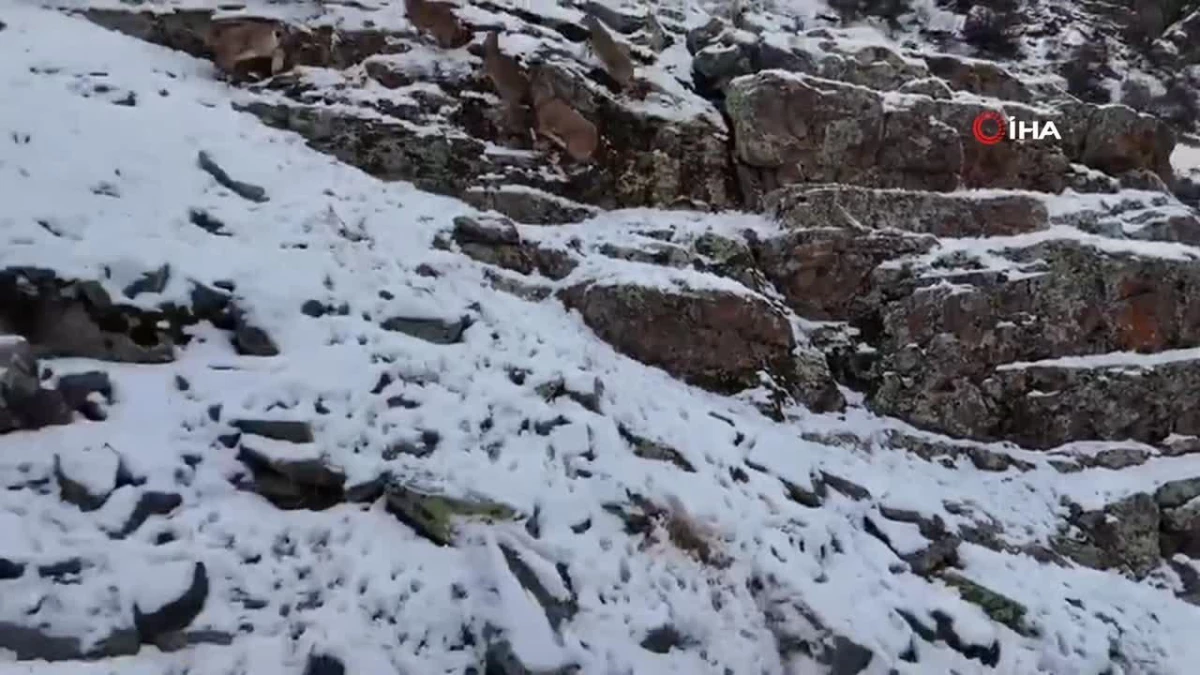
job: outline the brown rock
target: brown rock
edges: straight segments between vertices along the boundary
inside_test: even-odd
[[[1006,101],[1030,102],[1032,95],[1028,88],[1017,78],[994,63],[987,61],[967,61],[951,56],[938,55],[925,57],[925,61],[934,75],[945,80],[952,88]]]
[[[659,367],[690,384],[721,393],[732,393],[760,385],[759,373],[765,370],[786,381],[791,380],[794,367],[792,362],[793,336],[787,319],[760,298],[726,291],[681,289],[674,291],[630,285],[583,285],[572,286],[559,294],[566,307],[580,311],[585,323],[600,337],[622,353],[649,365]]]
[[[1079,159],[1084,164],[1112,175],[1119,175],[1136,169],[1151,169],[1169,184],[1174,176],[1169,160],[1175,144],[1175,135],[1169,126],[1152,116],[1139,113],[1125,106],[1111,105],[1096,108],[1089,117],[1087,131]]]
[[[862,233],[843,228],[839,229],[801,230],[760,242],[756,247],[756,255],[760,268],[798,314],[815,320],[848,320],[857,313],[853,311],[854,301],[867,297],[870,290],[873,270],[883,262],[905,256],[925,253],[936,245],[934,238],[905,236],[893,233]]]

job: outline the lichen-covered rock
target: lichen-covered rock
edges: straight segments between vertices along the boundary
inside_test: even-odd
[[[1141,578],[1158,564],[1160,553],[1160,536],[1161,512],[1153,497],[1145,494],[1137,494],[1099,510],[1076,513],[1069,521],[1076,531],[1066,533],[1055,542],[1057,549],[1080,564],[1099,569],[1117,569]]]
[[[875,230],[895,229],[941,237],[972,237],[1007,236],[1045,229],[1048,224],[1048,211],[1042,199],[1023,193],[949,194],[832,186],[817,187],[791,186],[769,194],[764,200],[764,211],[789,228],[847,228],[860,227]]]
[[[384,491],[385,504],[388,512],[410,527],[418,534],[441,546],[453,545],[457,530],[456,520],[460,518],[475,518],[493,521],[513,520],[518,514],[509,506],[488,500],[460,498],[426,492],[414,487],[389,482]]]
[[[1172,181],[1173,175],[1170,159],[1175,143],[1175,135],[1169,126],[1156,118],[1119,105],[1109,105],[1090,110],[1087,120],[1087,130],[1079,156],[1079,162],[1112,175],[1120,175],[1128,171],[1139,169],[1150,169],[1165,181]]]
[[[820,224],[814,223],[815,229],[802,229],[755,243],[756,260],[765,275],[783,295],[792,309],[803,317],[820,320],[848,320],[870,309],[862,306],[871,293],[872,273],[883,262],[908,256],[926,253],[936,245],[936,239],[926,236],[908,236],[891,232],[862,232],[846,228],[822,229]]]
[[[980,607],[990,618],[1022,635],[1030,636],[1034,634],[1033,628],[1027,623],[1026,616],[1028,612],[1026,607],[997,592],[991,590],[954,572],[948,572],[941,577],[947,584],[956,588],[964,600]]]
[[[1119,440],[1129,439],[1153,443],[1175,434],[1200,434],[1200,360],[1188,360],[1147,367],[1115,366],[1106,368],[1038,367],[998,370],[982,385],[995,409],[996,428],[972,435],[980,437],[1001,437],[1032,447],[1048,447],[1080,439]]]
[[[1194,289],[1200,287],[1200,273],[1192,263],[1163,259],[1104,254],[1079,244],[1056,243],[1010,252],[1010,256],[1040,273],[1010,280],[1004,275],[968,273],[956,287],[922,288],[917,284],[904,291],[904,274],[877,275],[875,302],[880,302],[877,322],[867,314],[860,319],[879,339],[871,343],[881,351],[868,401],[876,409],[946,433],[983,438],[1015,438],[1038,447],[1078,439],[1079,432],[1117,439],[1130,432],[1158,441],[1175,426],[1192,428],[1188,415],[1180,417],[1171,399],[1187,400],[1189,395],[1166,383],[1190,381],[1188,365],[1174,365],[1170,378],[1149,377],[1128,402],[1143,413],[1143,424],[1107,407],[1103,376],[1055,369],[1039,371],[1048,389],[1043,391],[1015,373],[993,373],[1000,364],[1123,351],[1150,352],[1200,346],[1200,309]],[[1053,383],[1083,387],[1063,389],[1058,398],[1032,399],[1024,395],[1059,391]],[[1072,419],[1071,406],[1078,406],[1077,420]]]
[[[585,323],[601,338],[623,353],[646,364],[659,367],[688,383],[718,392],[731,393],[761,385],[759,373],[766,371],[788,381],[793,379],[792,351],[794,344],[791,328],[785,317],[760,298],[726,291],[667,290],[630,284],[616,285],[582,284],[563,290],[559,296],[567,307],[579,311]]]

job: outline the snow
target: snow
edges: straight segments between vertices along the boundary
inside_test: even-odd
[[[85,446],[80,448],[62,451],[56,457],[58,468],[65,477],[85,488],[87,494],[95,496],[107,495],[115,489],[120,458],[110,447]]]
[[[156,562],[140,570],[136,587],[135,602],[138,609],[145,614],[152,613],[179,599],[190,588],[193,578],[195,565],[186,561],[168,561],[166,562]]]
[[[213,591],[195,627],[230,633],[233,641],[164,653],[152,648],[102,664],[5,663],[3,673],[296,673],[314,648],[345,658],[348,672],[461,673],[479,659],[462,641],[464,626],[479,636],[486,622],[505,630],[515,652],[535,668],[577,662],[584,673],[784,673],[763,603],[803,603],[833,629],[877,652],[900,673],[977,672],[977,664],[943,646],[923,648],[921,665],[898,660],[912,634],[893,609],[949,611],[972,641],[1002,641],[1000,672],[1096,673],[1107,661],[1110,639],[1150,670],[1182,673],[1195,662],[1200,616],[1166,591],[1073,567],[1057,568],[968,546],[967,573],[1030,607],[1046,637],[1027,639],[987,623],[953,591],[893,568],[897,556],[861,526],[875,506],[832,492],[821,509],[792,502],[781,479],[806,488],[822,470],[866,487],[875,503],[943,518],[949,528],[995,521],[1013,544],[1043,543],[1058,530],[1065,496],[1091,506],[1200,470],[1195,457],[1157,458],[1128,471],[1087,470],[1061,475],[1028,452],[1034,470],[993,472],[929,462],[887,446],[884,434],[902,427],[855,407],[838,416],[791,409],[785,422],[767,420],[748,401],[702,392],[612,351],[555,302],[528,302],[491,289],[479,264],[430,245],[460,215],[480,215],[461,202],[371,178],[230,107],[243,95],[213,81],[211,65],[24,4],[4,9],[0,59],[0,144],[0,266],[38,265],[69,277],[100,278],[116,298],[127,281],[169,263],[172,281],[158,300],[184,301],[191,282],[234,281],[239,305],[280,344],[279,357],[239,357],[214,326],[197,326],[175,362],[157,366],[53,360],[56,372],[105,369],[120,394],[107,419],[0,437],[0,533],[5,555],[53,563],[76,556],[89,564],[76,585],[56,585],[30,574],[2,589],[0,619],[44,619],[89,640],[128,623],[132,601],[146,611],[176,592],[196,561],[206,563]],[[531,542],[521,521],[464,527],[457,546],[439,548],[374,504],[285,512],[229,483],[242,466],[216,439],[229,428],[208,415],[219,404],[225,416],[309,419],[319,440],[310,449],[345,471],[351,485],[387,472],[453,496],[476,496],[507,504],[525,517],[539,510],[540,539]],[[639,230],[673,229],[681,241],[708,232],[734,237],[774,227],[758,216],[629,210],[558,228],[520,227],[522,235],[553,246],[578,236],[585,251],[608,242],[636,245]],[[669,542],[633,536],[599,505],[624,501],[629,491],[678,508],[700,523],[731,564],[707,566]],[[710,275],[591,258],[569,279],[749,292]],[[498,544],[512,544],[557,598],[569,592],[554,568],[567,569],[580,612],[557,633],[506,567]],[[58,452],[95,488],[113,490],[117,457],[143,484],[118,487],[103,508],[86,513],[43,490]],[[1196,249],[1178,244],[1114,241],[1057,226],[1046,232],[987,241],[945,240],[942,249],[991,250],[1059,238],[1189,260]],[[396,315],[458,317],[464,313],[476,320],[460,345],[434,345],[380,329],[377,321]],[[128,517],[140,489],[178,492],[183,505],[122,540],[109,535]],[[617,425],[677,449],[698,469],[688,473],[635,456]],[[602,415],[565,398],[546,402],[533,387],[560,376],[575,387],[603,381]],[[270,201],[251,203],[220,187],[195,164],[204,149],[236,179],[263,186]],[[647,632],[668,623],[705,647],[655,654],[637,646]],[[442,441],[429,457],[384,456],[394,439],[419,428],[437,431]],[[188,223],[189,208],[201,208],[223,221],[231,236],[215,237]],[[309,298],[350,306],[345,316],[305,317],[298,309]],[[912,526],[888,523],[895,547],[907,553],[921,544]],[[811,432],[856,435],[863,443],[843,446],[800,438]],[[524,421],[568,419],[547,436],[520,432]],[[297,448],[255,439],[255,449],[296,455]],[[772,577],[769,600],[753,596],[751,581]],[[385,398],[402,394],[420,407],[389,409]],[[71,455],[84,447],[111,453],[85,462]],[[132,108],[110,102],[128,90],[139,94]],[[1086,595],[1089,611],[1076,614],[1066,600]],[[796,2],[796,13],[815,16],[820,3]],[[385,372],[393,383],[378,396],[370,393]],[[100,181],[114,185],[117,197],[92,190]],[[508,376],[519,368],[530,372],[523,387]],[[29,144],[8,143],[11,132],[30,134]],[[424,264],[440,272],[436,280],[417,273]],[[1027,457],[1005,445],[987,449]],[[59,236],[36,224],[52,220]]]
[[[1175,171],[1184,175],[1200,172],[1200,147],[1181,143],[1176,145],[1175,149],[1170,157],[1171,164]]]
[[[1168,350],[1151,354],[1132,352],[1118,352],[1081,356],[1072,356],[1029,362],[1015,362],[999,365],[997,370],[1016,370],[1037,367],[1079,369],[1142,369],[1200,359],[1200,348]]]

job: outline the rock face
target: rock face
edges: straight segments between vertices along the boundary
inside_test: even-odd
[[[1087,191],[1108,187],[1094,184],[1070,166],[1073,162],[1113,174],[1147,168],[1168,181],[1171,175],[1168,159],[1176,141],[1166,124],[1122,106],[1067,105],[1049,115],[1019,103],[1004,103],[1004,113],[1029,121],[1053,122],[1067,130],[1061,142],[981,144],[972,138],[972,122],[989,108],[966,101],[937,99],[922,95],[892,95],[886,102],[879,91],[804,75],[768,71],[737,79],[730,84],[725,104],[733,127],[743,193],[750,204],[777,187],[798,183],[839,183],[868,187],[950,191],[959,187],[1028,189],[1056,193],[1069,186]]]
[[[786,381],[793,378],[792,351],[795,345],[790,326],[784,316],[759,298],[722,291],[669,291],[632,285],[576,285],[559,294],[566,307],[579,311],[585,323],[603,339],[619,351],[646,364],[660,367],[687,382],[717,392],[732,393],[761,384],[759,372],[766,371]]]
[[[880,343],[885,354],[878,365],[879,384],[870,397],[875,408],[953,434],[986,439],[1008,438],[1039,446],[1096,436],[1074,436],[1050,417],[1073,414],[1051,401],[1015,403],[1011,396],[1040,391],[1033,382],[1068,384],[1098,384],[1105,379],[1075,374],[1050,375],[1055,369],[1036,371],[1040,374],[992,373],[1000,364],[1056,358],[1070,355],[1130,351],[1147,352],[1194,347],[1200,344],[1200,309],[1195,291],[1200,272],[1194,264],[1124,256],[1108,256],[1082,246],[1049,243],[1014,255],[1037,275],[1009,280],[1005,274],[971,278],[971,272],[963,273],[972,285],[952,288],[914,288],[886,306],[878,316]],[[1146,426],[1123,426],[1114,419],[1104,423],[1101,391],[1071,393],[1079,419],[1071,423],[1094,434],[1108,427],[1114,440],[1133,432],[1138,440],[1159,441],[1166,430],[1146,408]],[[1008,416],[1021,410],[1034,417],[1020,423]],[[1170,370],[1178,376],[1186,371],[1182,364]],[[1174,388],[1158,392],[1171,397]]]
[[[1048,212],[1042,200],[1026,194],[992,194],[913,192],[845,187],[808,187],[794,186],[770,193],[764,204],[765,212],[790,228],[864,228],[872,230],[898,230],[941,237],[978,237],[1015,235],[1045,229],[1048,225]]]

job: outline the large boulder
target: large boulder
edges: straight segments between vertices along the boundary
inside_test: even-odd
[[[787,380],[794,371],[792,352],[795,346],[791,326],[785,317],[760,297],[721,290],[669,290],[632,284],[606,285],[592,283],[573,286],[561,292],[560,297],[566,306],[579,311],[585,323],[600,337],[622,353],[646,364],[659,367],[688,383],[721,393],[732,393],[761,385],[760,373],[765,371]]]
[[[780,186],[796,183],[843,183],[855,185],[949,191],[957,187],[963,162],[961,134],[944,124],[930,124],[927,118],[920,124],[905,124],[907,111],[893,112],[885,108],[879,92],[838,82],[775,71],[735,79],[728,88],[725,107],[733,126],[736,158],[743,166],[743,189],[751,199]]]
[[[1169,184],[1174,179],[1170,160],[1175,144],[1175,135],[1169,126],[1151,115],[1144,114],[1122,105],[1108,105],[1091,110],[1087,122],[1087,130],[1079,156],[1079,162],[1112,175],[1118,175],[1138,169],[1150,169]]]
[[[905,256],[925,253],[936,246],[936,239],[928,236],[911,236],[893,232],[862,232],[847,228],[798,230],[757,242],[755,248],[757,262],[766,276],[783,295],[792,309],[803,317],[818,320],[850,320],[870,310],[862,306],[863,300],[871,295],[872,272],[882,263]]]
[[[1136,360],[1116,354],[1106,364],[1103,356],[1096,366],[1081,366],[1070,361],[997,368],[980,382],[965,378],[947,380],[940,389],[926,390],[914,396],[899,377],[888,375],[874,397],[876,404],[901,413],[915,423],[980,439],[1006,439],[1032,448],[1049,448],[1080,439],[1162,441],[1172,434],[1193,435],[1200,432],[1200,360],[1191,359],[1152,365],[1138,365]]]

